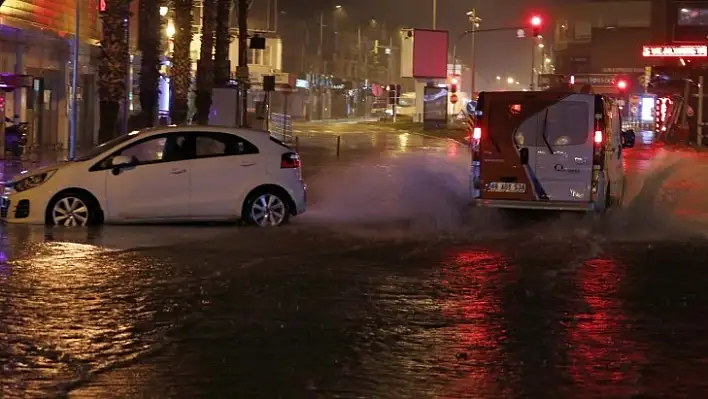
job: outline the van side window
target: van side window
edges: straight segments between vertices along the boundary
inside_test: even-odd
[[[545,123],[547,139],[552,146],[563,146],[584,145],[591,137],[592,128],[590,125],[591,109],[589,104],[585,102],[575,101],[560,101],[548,107],[547,119]]]

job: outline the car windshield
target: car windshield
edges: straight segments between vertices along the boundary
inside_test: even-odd
[[[80,156],[74,158],[74,161],[79,162],[87,161],[92,159],[98,156],[106,151],[123,143],[135,137],[135,134],[130,134],[126,135],[122,135],[118,137],[104,143],[94,148]]]

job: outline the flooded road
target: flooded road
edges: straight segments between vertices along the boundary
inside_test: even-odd
[[[700,153],[680,153],[662,149],[640,149],[627,155],[632,192],[627,209],[602,218],[563,215],[544,220],[516,220],[462,206],[466,168],[465,149],[451,150],[448,143],[410,137],[405,152],[393,147],[399,137],[386,137],[382,153],[373,152],[310,170],[310,189],[314,198],[309,212],[284,229],[262,230],[228,226],[111,226],[89,231],[6,225],[0,238],[0,384],[3,397],[74,397],[78,398],[179,397],[345,397],[554,398],[703,397],[708,390],[708,319],[702,316],[708,302],[708,274],[704,269],[708,247],[700,217],[702,196],[708,185],[699,180],[708,164]],[[349,139],[363,146],[365,139]]]

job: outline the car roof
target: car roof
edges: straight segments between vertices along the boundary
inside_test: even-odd
[[[270,133],[266,131],[249,128],[236,128],[220,126],[206,125],[171,125],[148,128],[130,133],[139,137],[147,137],[160,134],[186,132],[211,132],[231,134],[241,137],[253,143],[258,147],[271,144],[270,137]]]

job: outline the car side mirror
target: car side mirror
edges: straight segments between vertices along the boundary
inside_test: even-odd
[[[131,158],[126,156],[119,155],[114,157],[113,157],[111,161],[111,166],[114,167],[118,167],[127,166],[131,164],[132,163],[132,159]]]
[[[626,131],[623,131],[621,135],[622,147],[625,148],[630,148],[634,147],[635,143],[636,136],[634,130],[630,129]]]

